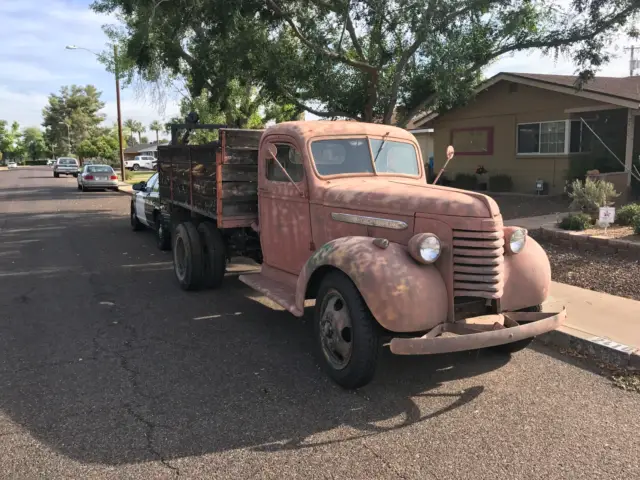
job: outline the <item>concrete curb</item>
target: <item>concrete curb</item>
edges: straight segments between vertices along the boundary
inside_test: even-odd
[[[621,344],[602,337],[595,337],[587,333],[568,327],[564,326],[559,329],[542,335],[536,338],[536,340],[546,345],[575,352],[601,364],[610,368],[612,367],[627,372],[636,372],[640,371],[640,349],[626,345]]]

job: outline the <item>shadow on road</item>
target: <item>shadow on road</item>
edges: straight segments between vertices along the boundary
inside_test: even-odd
[[[171,459],[241,448],[269,451],[325,445],[376,435],[432,419],[474,401],[485,390],[480,380],[461,392],[447,388],[447,382],[477,376],[501,367],[507,359],[482,352],[426,357],[398,357],[384,353],[374,383],[354,393],[337,388],[319,369],[314,357],[309,314],[302,321],[262,305],[257,295],[230,275],[222,290],[187,293],[177,288],[171,267],[171,255],[155,250],[153,236],[130,232],[126,216],[116,218],[104,211],[75,217],[72,212],[44,212],[39,215],[12,215],[0,235],[0,245],[7,234],[14,242],[15,258],[0,258],[0,270],[5,273],[36,272],[31,274],[0,277],[0,308],[4,317],[0,325],[0,409],[35,437],[65,455],[86,463],[116,464],[160,460],[170,467]],[[428,407],[416,401],[420,396],[429,398]],[[45,268],[58,270],[43,274]]]

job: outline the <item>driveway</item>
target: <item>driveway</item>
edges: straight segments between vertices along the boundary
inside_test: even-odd
[[[0,478],[209,478],[474,479],[639,478],[640,395],[615,389],[609,381],[539,345],[519,353],[510,360],[485,352],[419,358],[384,356],[375,382],[356,393],[343,391],[321,374],[313,356],[309,316],[301,322],[281,310],[270,309],[267,301],[229,275],[223,290],[186,293],[176,287],[169,254],[157,251],[150,232],[131,233],[128,225],[129,197],[120,193],[77,192],[75,178],[54,179],[48,167],[0,171]]]

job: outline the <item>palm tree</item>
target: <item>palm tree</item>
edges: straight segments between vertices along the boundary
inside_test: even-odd
[[[126,119],[123,125],[126,129],[130,130],[129,131],[129,136],[132,141],[133,139],[133,135],[136,130],[136,122],[132,119]]]
[[[156,120],[152,122],[149,126],[150,131],[155,131],[156,135],[156,143],[159,144],[159,131],[164,129],[160,122]]]
[[[141,134],[145,132],[147,130],[146,129],[142,123],[143,122],[137,121],[134,122],[135,126],[135,131],[138,135],[139,139],[139,143],[142,143],[141,138]]]

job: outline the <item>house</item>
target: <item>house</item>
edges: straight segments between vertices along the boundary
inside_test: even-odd
[[[619,191],[626,189],[631,183],[630,169],[640,150],[640,128],[635,120],[640,110],[640,77],[598,77],[577,89],[577,77],[538,74],[501,73],[486,81],[477,89],[475,97],[467,104],[443,114],[428,114],[413,122],[416,129],[434,128],[435,169],[441,168],[445,161],[445,152],[448,145],[453,145],[456,153],[445,174],[451,181],[459,173],[474,174],[480,164],[486,169],[489,177],[499,174],[510,176],[513,183],[512,192],[535,193],[538,180],[543,180],[546,194],[563,193],[567,180],[584,176],[588,170],[597,169],[601,172],[618,172],[609,174],[607,179],[614,182]]]
[[[147,155],[157,157],[157,149],[158,145],[155,143],[147,143],[143,144],[139,144],[129,147],[124,150],[124,157],[125,161],[134,159],[136,156],[143,155]]]

